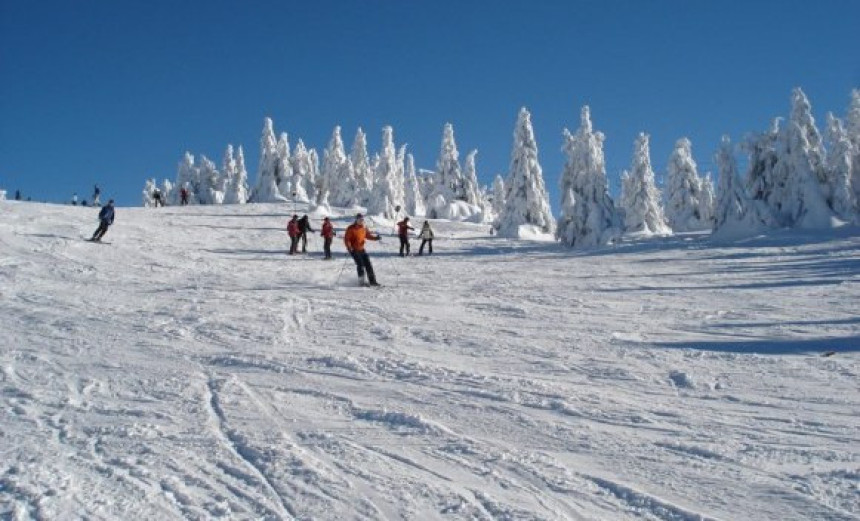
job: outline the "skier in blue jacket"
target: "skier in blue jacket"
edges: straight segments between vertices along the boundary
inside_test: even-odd
[[[97,229],[90,240],[98,242],[104,236],[108,229],[113,223],[115,215],[114,202],[111,198],[108,202],[106,206],[102,207],[98,217],[100,221],[99,227]]]

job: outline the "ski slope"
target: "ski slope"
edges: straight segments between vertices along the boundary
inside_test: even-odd
[[[851,227],[824,233],[784,232],[743,242],[719,244],[702,235],[627,241],[615,247],[581,253],[550,243],[510,241],[488,235],[486,226],[435,221],[435,255],[400,259],[390,223],[375,227],[388,236],[369,247],[382,289],[361,288],[337,238],[335,261],[322,261],[317,235],[307,256],[287,257],[286,204],[148,209],[120,208],[104,245],[84,242],[97,226],[95,209],[0,201],[0,519],[71,520],[263,519],[692,520],[860,520],[860,230]],[[340,237],[349,219],[336,219]]]

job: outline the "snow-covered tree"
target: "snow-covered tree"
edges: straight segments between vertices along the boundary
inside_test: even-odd
[[[277,143],[277,159],[275,163],[275,176],[279,193],[286,199],[292,201],[296,198],[291,194],[295,191],[294,184],[294,178],[291,148],[288,133],[281,133]]]
[[[245,164],[243,148],[239,146],[235,159],[234,173],[230,181],[225,190],[223,203],[227,204],[246,204],[249,195],[248,176]]]
[[[304,179],[305,183],[304,188],[310,202],[317,200],[317,186],[320,169],[320,161],[316,149],[312,148],[308,152],[309,169]]]
[[[223,196],[223,192],[218,191],[220,175],[215,163],[204,155],[201,156],[198,169],[198,182],[194,190],[199,204],[204,204],[208,205],[215,204],[221,204]]]
[[[560,188],[562,196],[560,220],[558,224],[557,237],[568,246],[587,247],[607,244],[620,236],[622,223],[610,196],[603,149],[604,135],[593,130],[589,106],[584,106],[581,111],[581,125],[574,135],[565,128],[563,151],[568,155],[560,181]]]
[[[467,155],[464,164],[462,179],[462,196],[465,201],[470,204],[479,206],[481,202],[480,189],[477,176],[476,161],[477,150],[472,150]]]
[[[853,146],[840,120],[828,112],[828,138],[830,146],[827,158],[827,167],[829,183],[831,188],[830,205],[839,217],[845,220],[851,220],[856,210],[856,200],[851,185],[851,181],[854,151]]]
[[[178,165],[176,180],[176,186],[187,190],[189,195],[188,199],[190,204],[195,204],[198,199],[195,191],[199,183],[199,171],[195,164],[195,158],[190,152],[186,152]],[[170,204],[180,204],[180,199],[179,190],[177,190]]]
[[[709,219],[710,212],[702,213],[702,179],[698,173],[696,164],[692,156],[692,145],[689,139],[681,138],[676,142],[675,147],[669,159],[667,170],[668,178],[667,189],[666,218],[673,231],[692,231],[712,228],[712,224]]]
[[[745,183],[746,191],[753,200],[763,201],[774,214],[778,213],[780,204],[776,198],[788,179],[778,179],[775,168],[778,161],[777,147],[781,134],[780,126],[782,118],[775,118],[772,123],[771,128],[766,132],[749,137],[744,146],[749,155],[749,165]]]
[[[660,193],[655,184],[655,176],[650,162],[649,137],[646,133],[640,133],[634,144],[633,158],[630,172],[623,181],[622,192],[622,203],[624,211],[624,223],[626,231],[650,234],[667,234],[671,232],[665,221],[663,210],[660,203]]]
[[[375,215],[380,215],[388,219],[394,219],[397,214],[396,207],[402,207],[404,201],[398,200],[396,177],[398,173],[397,162],[397,154],[394,143],[392,127],[386,125],[383,129],[382,142],[382,150],[376,165],[374,177],[376,181],[367,204],[367,213]]]
[[[396,204],[401,206],[401,210],[405,207],[406,199],[405,177],[407,145],[404,144],[399,147],[396,157],[396,170],[393,182]]]
[[[494,216],[494,224],[501,215],[506,205],[506,189],[502,175],[496,175],[493,185],[492,192],[492,209]]]
[[[145,181],[145,186],[142,192],[142,205],[147,208],[156,206],[155,205],[154,199],[153,195],[157,185],[155,179],[149,179]]]
[[[736,160],[732,148],[731,142],[728,136],[723,136],[720,147],[715,157],[719,172],[719,181],[715,211],[714,231],[721,236],[728,238],[751,235],[773,225],[771,214],[765,203],[761,200],[753,200],[748,197],[738,176]]]
[[[355,176],[351,159],[347,157],[341,136],[341,127],[337,126],[334,130],[328,146],[324,154],[323,167],[323,176],[327,179],[330,203],[336,206],[353,207],[361,203],[361,190]]]
[[[421,193],[420,183],[417,177],[413,154],[407,154],[405,161],[405,210],[408,216],[424,216],[425,212],[424,199]]]
[[[220,171],[220,176],[218,180],[218,190],[224,194],[226,193],[233,182],[233,179],[236,174],[236,160],[234,156],[234,150],[232,144],[228,144],[225,151],[222,162],[222,167]]]
[[[439,157],[437,161],[436,173],[434,179],[435,185],[428,201],[429,216],[435,218],[440,213],[444,213],[443,207],[459,198],[462,184],[462,175],[456,143],[452,124],[446,123],[444,127]]]
[[[852,100],[846,116],[846,131],[849,139],[853,146],[854,152],[852,162],[852,168],[851,183],[855,201],[857,201],[858,211],[860,211],[860,89],[854,89],[852,92]]]
[[[825,157],[823,143],[812,117],[810,104],[800,88],[796,88],[792,94],[792,108],[790,120],[781,134],[778,144],[777,159],[773,174],[776,184],[773,197],[777,207],[776,215],[783,226],[801,226],[810,228],[831,227],[835,215],[828,202],[831,190],[825,167]]]
[[[303,140],[299,139],[289,160],[291,176],[289,184],[290,192],[283,194],[293,201],[306,203],[310,200],[305,189],[307,177],[311,175],[312,168],[311,158]]]
[[[702,179],[699,203],[699,212],[702,222],[707,224],[709,229],[713,229],[716,200],[715,188],[709,171]]]
[[[253,201],[261,203],[270,202],[282,202],[287,200],[278,189],[280,181],[279,163],[281,159],[279,155],[278,142],[275,136],[272,118],[265,118],[261,142],[261,152],[256,184],[251,197]]]
[[[353,173],[356,185],[356,191],[354,195],[359,205],[363,205],[367,202],[373,185],[373,171],[367,149],[367,140],[366,135],[360,127],[357,131],[351,152],[350,157]]]
[[[510,168],[507,183],[506,203],[498,221],[499,234],[510,237],[520,237],[522,225],[528,225],[543,233],[549,234],[555,232],[555,220],[551,212],[547,193],[538,156],[538,150],[531,121],[530,113],[523,107],[520,111],[515,129]]]

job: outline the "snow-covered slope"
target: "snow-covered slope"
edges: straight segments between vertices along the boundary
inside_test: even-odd
[[[701,234],[635,241],[600,250],[572,251],[554,244],[511,241],[488,235],[489,226],[435,222],[435,255],[400,259],[394,236],[369,246],[383,290],[361,289],[337,239],[335,261],[322,262],[318,236],[308,256],[287,257],[284,227],[292,207],[275,204],[120,210],[103,246],[82,241],[96,226],[94,209],[1,202],[0,221],[0,519],[726,519],[860,519],[860,232],[849,227],[822,235],[774,235],[741,243],[715,244]]]

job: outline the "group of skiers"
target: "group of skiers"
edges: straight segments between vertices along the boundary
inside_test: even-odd
[[[366,241],[377,241],[381,239],[380,235],[369,230],[365,225],[365,220],[363,214],[359,213],[352,224],[347,227],[344,237],[345,246],[356,265],[359,279],[362,285],[379,286],[368,254],[365,248]],[[309,217],[305,214],[301,218],[295,213],[287,224],[287,230],[290,240],[289,255],[297,254],[301,243],[301,253],[307,253],[308,233],[317,231],[311,227]],[[323,239],[324,260],[332,260],[331,245],[336,232],[329,217],[324,217],[320,232]],[[400,243],[400,257],[410,256],[410,248],[409,231],[414,229],[409,223],[409,217],[405,218],[396,224]],[[425,221],[418,236],[422,241],[418,255],[423,255],[424,247],[428,246],[428,255],[433,253],[432,245],[434,234],[429,222]]]
[[[98,185],[95,185],[92,198],[92,206],[101,206],[100,197],[101,191]],[[72,195],[71,204],[77,206],[79,202],[77,192]],[[88,206],[87,200],[85,199],[79,203],[82,205],[83,206]],[[18,192],[15,196],[19,197]]]

